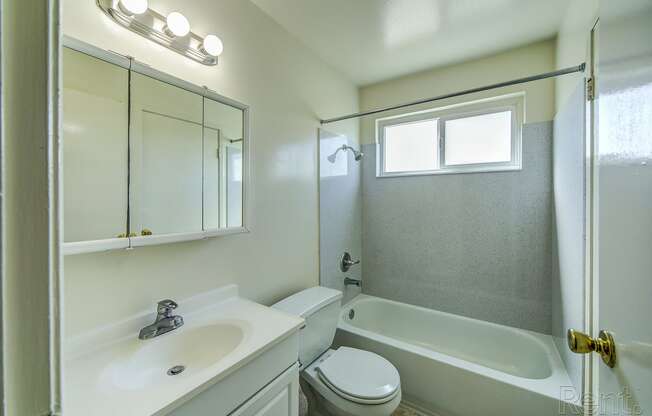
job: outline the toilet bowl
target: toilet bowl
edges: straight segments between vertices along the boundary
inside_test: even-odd
[[[340,291],[322,287],[314,287],[295,294],[273,305],[274,308],[303,317],[307,323],[300,333],[299,361],[301,365],[301,383],[308,399],[311,416],[390,416],[398,406],[401,400],[400,376],[397,370],[388,360],[374,353],[344,346],[337,349],[330,349],[337,327],[339,317],[342,295]]]
[[[312,416],[390,416],[398,406],[401,400],[400,378],[397,370],[390,362],[378,355],[367,351],[341,346],[338,350],[330,349],[302,371],[301,376],[304,387],[307,383],[312,392],[308,399],[316,402],[311,404]]]

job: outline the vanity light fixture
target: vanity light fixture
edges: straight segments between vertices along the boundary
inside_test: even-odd
[[[145,13],[148,9],[148,0],[118,0],[118,6],[125,14],[132,15],[139,15]]]
[[[181,13],[177,11],[172,12],[165,16],[148,7],[148,0],[96,0],[98,7],[113,21],[123,27],[199,63],[210,66],[216,65],[218,61],[217,57],[222,53],[223,47],[222,41],[216,36],[211,34],[203,37],[191,31],[188,19]]]
[[[205,53],[216,57],[220,55],[223,51],[223,44],[220,38],[215,35],[210,34],[205,37],[200,49]]]
[[[166,24],[163,29],[169,36],[174,37],[172,36],[182,37],[187,35],[190,31],[190,25],[188,19],[184,15],[179,12],[174,12],[168,13],[166,20]]]

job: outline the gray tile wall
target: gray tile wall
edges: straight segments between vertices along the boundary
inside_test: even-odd
[[[583,329],[584,325],[583,302],[584,297],[585,201],[584,182],[585,178],[584,163],[584,83],[580,82],[555,118],[554,123],[553,168],[553,192],[554,198],[552,292],[552,333],[559,352],[566,366],[570,378],[576,390],[582,392],[582,357],[569,351],[566,342],[566,332],[568,328]]]
[[[516,172],[440,175],[377,179],[375,175],[375,145],[364,145],[362,183],[362,248],[364,293],[443,311],[549,334],[551,330],[551,308],[552,152],[552,121],[524,125],[523,130],[523,170]]]

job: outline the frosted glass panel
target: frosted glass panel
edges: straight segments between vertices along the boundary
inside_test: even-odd
[[[488,114],[445,121],[445,165],[459,165],[485,163],[510,162],[512,152],[511,145],[511,110],[497,113]]]
[[[384,139],[385,171],[390,172],[423,171],[427,171],[436,169],[438,148],[437,144],[438,130],[437,120],[427,120],[423,121],[390,126],[385,127],[385,135]]]

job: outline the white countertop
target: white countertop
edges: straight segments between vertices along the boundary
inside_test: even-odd
[[[155,312],[144,313],[126,321],[117,323],[68,340],[64,348],[64,411],[66,416],[142,416],[163,414],[221,380],[257,357],[263,352],[290,336],[304,324],[302,319],[238,297],[236,285],[227,287],[178,302],[180,306],[174,313],[184,318],[185,323],[182,327],[150,340],[138,340],[138,330],[153,321]],[[176,376],[167,376],[164,369],[178,364],[187,365],[186,371]],[[172,344],[169,337],[186,337],[174,339]]]

